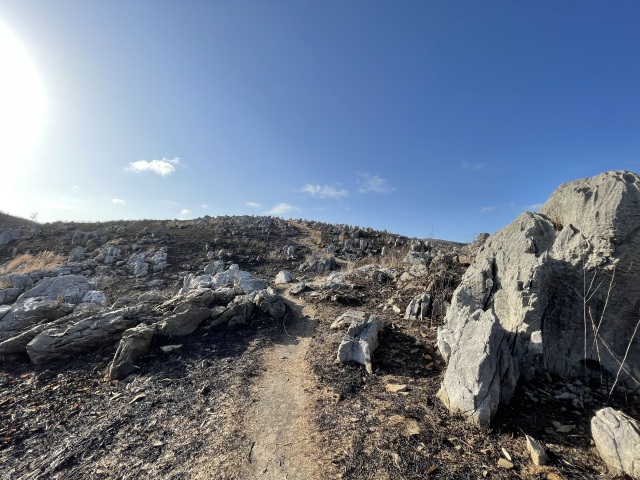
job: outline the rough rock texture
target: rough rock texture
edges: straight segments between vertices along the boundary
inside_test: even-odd
[[[432,296],[427,293],[422,293],[413,298],[407,307],[404,318],[414,320],[421,320],[428,316],[428,311],[431,305],[432,300]]]
[[[458,349],[468,348],[461,337],[471,339],[463,330],[474,324],[468,320],[477,310],[492,311],[508,338],[509,349],[523,377],[528,380],[539,370],[545,369],[564,376],[608,376],[612,379],[620,373],[619,383],[633,389],[640,387],[640,330],[636,329],[640,316],[640,244],[640,176],[627,172],[615,171],[561,185],[551,196],[538,213],[523,213],[511,224],[488,238],[479,251],[475,262],[467,271],[454,295],[443,326],[438,330],[438,345],[446,360]],[[530,342],[532,335],[542,340],[534,345]],[[463,411],[467,407],[451,405]],[[459,364],[454,368],[466,368]]]
[[[268,314],[272,318],[276,320],[284,318],[286,314],[286,309],[285,305],[280,297],[266,290],[257,292],[253,300],[253,303],[260,308],[263,312]]]
[[[277,285],[281,285],[291,283],[295,281],[295,277],[288,271],[282,270],[276,275],[275,280],[275,284]]]
[[[598,411],[591,421],[592,436],[599,454],[613,473],[618,474],[622,472],[636,479],[640,479],[640,424],[635,420],[621,412],[608,407]]]
[[[78,275],[64,275],[59,277],[49,278],[44,278],[32,288],[24,293],[18,298],[18,302],[24,301],[30,298],[37,298],[41,300],[48,300],[76,304],[82,302],[83,297],[90,289],[90,285],[85,277]]]
[[[153,337],[155,333],[155,327],[151,325],[142,324],[125,331],[122,336],[113,360],[108,367],[108,376],[112,379],[121,379],[128,375],[133,369],[134,363],[139,357],[147,352],[150,346]]]
[[[338,329],[344,326],[351,325],[355,321],[365,321],[367,317],[366,313],[362,311],[354,310],[347,310],[334,321],[330,326],[331,329]]]
[[[48,323],[61,317],[69,312],[67,304],[59,304],[53,300],[34,298],[24,300],[19,305],[15,305],[7,311],[4,315],[0,314],[0,341],[15,336],[21,332],[41,323]]]
[[[438,396],[452,412],[461,412],[482,427],[487,428],[500,403],[508,403],[515,389],[519,373],[518,368],[508,346],[507,336],[491,311],[484,312],[477,310],[473,316],[464,316],[467,321],[462,327],[458,342],[447,357],[448,365]]]
[[[79,354],[87,353],[113,343],[120,338],[122,332],[134,326],[138,323],[140,308],[124,308],[103,313],[83,319],[75,323],[62,325],[42,331],[25,347],[32,363],[41,364],[51,361],[63,360]]]
[[[179,336],[188,335],[194,332],[202,322],[211,317],[211,311],[204,306],[192,303],[185,303],[178,306],[174,312],[166,317],[158,324],[157,329],[158,334],[166,336]]]
[[[372,373],[371,355],[378,346],[378,333],[383,330],[385,321],[373,315],[366,319],[355,319],[351,324],[344,339],[342,341],[338,349],[337,360],[341,362],[355,361],[365,366],[368,373]]]
[[[234,285],[242,290],[245,294],[249,294],[259,290],[263,290],[267,288],[268,284],[266,280],[259,279],[255,277],[248,272],[239,270],[235,272],[234,279]]]

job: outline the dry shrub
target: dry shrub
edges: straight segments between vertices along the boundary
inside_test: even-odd
[[[59,254],[48,251],[45,251],[35,255],[27,253],[17,255],[16,257],[0,267],[0,274],[17,273],[29,273],[38,270],[50,270],[65,263],[64,262],[64,258]]]

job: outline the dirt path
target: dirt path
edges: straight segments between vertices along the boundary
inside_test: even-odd
[[[317,324],[313,308],[300,306],[292,298],[286,297],[294,318],[287,321],[288,326],[282,341],[265,353],[263,364],[265,370],[255,387],[255,402],[246,417],[248,438],[250,442],[248,457],[249,470],[248,477],[263,479],[302,479],[327,478],[329,462],[322,461],[322,450],[318,444],[318,433],[313,413],[313,396],[315,392],[315,385],[305,357]]]

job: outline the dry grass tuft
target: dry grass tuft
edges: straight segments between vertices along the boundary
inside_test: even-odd
[[[17,273],[29,273],[38,270],[50,270],[63,264],[64,264],[64,258],[59,254],[48,251],[45,251],[35,255],[27,253],[19,255],[2,266],[0,268],[0,274]]]

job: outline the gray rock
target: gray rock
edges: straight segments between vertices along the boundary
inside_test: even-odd
[[[10,228],[0,232],[0,246],[3,246],[15,240],[30,238],[32,235],[30,231],[25,229],[20,229]]]
[[[166,317],[157,324],[157,334],[165,336],[181,336],[193,333],[201,323],[210,318],[211,311],[205,306],[192,303],[185,303],[178,306],[174,312]]]
[[[332,256],[325,257],[314,254],[310,254],[306,259],[304,263],[299,267],[299,271],[302,272],[312,271],[324,273],[334,269],[336,266],[335,258]]]
[[[4,340],[17,335],[23,331],[27,330],[36,325],[53,321],[63,316],[68,313],[60,308],[62,305],[52,300],[37,298],[28,299],[13,307],[2,316],[0,322],[0,341]]]
[[[9,288],[0,290],[0,305],[9,304],[15,302],[22,292],[22,290],[15,288]]]
[[[213,262],[211,262],[205,267],[204,272],[205,275],[215,275],[224,271],[225,262],[221,260],[217,260]]]
[[[422,293],[413,298],[410,302],[406,309],[405,313],[404,318],[408,320],[422,320],[428,316],[428,312],[431,305],[432,299],[431,295],[427,293]]]
[[[409,252],[403,259],[403,263],[414,265],[420,265],[424,266],[428,265],[431,256],[427,253],[413,252]]]
[[[48,300],[74,304],[80,303],[85,294],[89,291],[91,286],[84,276],[74,275],[65,275],[60,277],[50,278],[44,278],[33,287],[25,292],[18,298],[17,302],[23,302],[31,298],[37,298],[41,300]]]
[[[153,337],[155,333],[155,327],[151,325],[141,324],[123,332],[121,339],[113,359],[108,368],[107,375],[112,379],[120,379],[124,378],[133,370],[134,362],[148,351]]]
[[[69,255],[68,262],[66,263],[78,263],[83,261],[85,257],[84,247],[80,246],[75,246],[71,251]]]
[[[378,346],[378,333],[384,329],[384,321],[373,315],[366,319],[357,319],[353,321],[348,330],[338,349],[337,360],[341,362],[355,361],[365,366],[368,373],[372,373],[371,355]]]
[[[330,326],[331,329],[338,329],[350,325],[354,322],[365,321],[367,317],[366,313],[362,311],[352,310],[348,310],[340,315]]]
[[[234,275],[234,286],[238,287],[246,294],[248,294],[256,291],[263,290],[267,288],[268,284],[266,280],[256,278],[248,272],[237,270]]]
[[[226,323],[229,326],[233,326],[246,324],[249,320],[253,311],[254,305],[251,301],[244,301],[240,303],[232,303],[225,309],[223,313],[219,314],[216,319],[212,321],[212,325],[221,325]],[[214,314],[212,311],[212,317]]]
[[[507,336],[491,310],[484,312],[478,310],[471,315],[463,315],[461,328],[456,342],[440,350],[448,361],[448,364],[438,396],[451,412],[460,412],[482,427],[487,429],[501,402],[508,404],[514,391],[519,374],[518,366],[513,357],[509,348]]]
[[[605,172],[593,178],[579,180],[560,186],[537,213],[523,213],[513,223],[486,239],[455,292],[443,326],[438,330],[438,346],[446,358],[454,348],[467,348],[458,342],[462,329],[473,324],[462,317],[473,315],[476,310],[493,311],[497,320],[508,336],[510,350],[525,380],[544,370],[564,376],[590,377],[602,375],[612,380],[619,374],[619,384],[631,389],[640,388],[640,348],[636,300],[640,295],[640,210],[640,176],[629,172]],[[535,343],[530,340],[535,332],[541,341]],[[588,299],[585,311],[583,297]]]
[[[103,307],[107,305],[108,301],[106,296],[102,291],[94,290],[89,290],[82,299],[82,303],[93,303]]]
[[[275,320],[283,319],[286,314],[286,307],[280,296],[270,293],[266,290],[258,291],[253,300],[253,303],[265,313]]]
[[[526,444],[527,450],[531,457],[533,463],[538,466],[545,465],[550,461],[545,450],[543,446],[536,440],[528,435],[525,435],[526,439]]]
[[[636,479],[640,479],[640,423],[621,412],[608,407],[598,411],[591,421],[592,436],[599,454],[614,474],[624,473]]]
[[[80,354],[85,354],[110,345],[121,338],[122,332],[136,325],[139,321],[139,316],[142,309],[138,307],[131,309],[127,308],[105,312],[97,315],[88,317],[70,325],[67,324],[43,330],[32,340],[28,343],[26,350],[32,362],[38,364],[67,359]]]
[[[301,293],[306,289],[306,285],[305,282],[299,282],[294,285],[289,289],[289,293],[294,294],[292,295],[297,295]]]
[[[347,288],[346,280],[344,273],[340,272],[334,272],[329,274],[324,284],[324,288],[335,290],[339,290]]]
[[[275,280],[275,284],[278,285],[282,285],[291,283],[295,281],[295,278],[290,272],[283,270],[276,275]]]
[[[33,280],[29,274],[11,274],[8,278],[11,283],[12,287],[24,291],[29,288],[33,287]]]
[[[149,264],[144,261],[144,254],[133,253],[130,258],[127,264],[132,274],[138,277],[144,276],[148,274]]]

